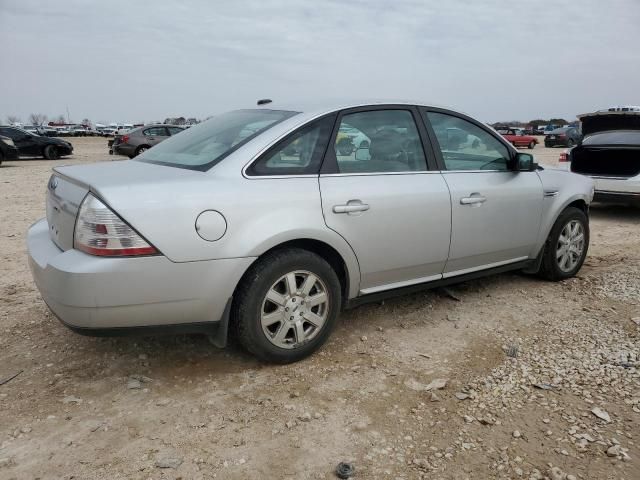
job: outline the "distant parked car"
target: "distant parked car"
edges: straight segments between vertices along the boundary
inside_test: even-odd
[[[560,163],[568,166],[570,171],[591,177],[595,182],[595,200],[611,202],[625,202],[640,207],[640,110],[628,107],[621,108],[581,115],[577,118],[581,119],[584,138],[579,145],[561,154]]]
[[[147,125],[126,132],[125,134],[116,136],[111,147],[114,154],[127,156],[133,158],[138,155],[173,135],[181,132],[185,129],[179,126],[163,125]]]
[[[510,128],[498,128],[497,131],[508,141],[515,147],[526,147],[532,150],[538,143],[538,139],[530,135],[525,135],[522,129]]]
[[[224,347],[230,330],[246,349],[268,362],[287,363],[307,357],[327,340],[342,309],[419,289],[432,288],[500,272],[522,269],[553,281],[571,278],[581,269],[589,244],[588,208],[593,190],[592,180],[565,171],[539,168],[531,154],[516,151],[504,138],[480,122],[451,110],[406,103],[364,105],[359,101],[351,105],[325,105],[309,111],[298,105],[289,110],[270,108],[244,109],[218,115],[165,141],[133,160],[54,168],[46,193],[47,217],[32,225],[27,236],[30,269],[46,304],[65,325],[84,335],[149,333],[172,329],[209,334],[216,345]],[[336,136],[347,125],[370,139],[367,155],[342,155]]]
[[[0,164],[6,160],[15,160],[19,158],[19,153],[12,139],[8,137],[4,136],[0,136]]]
[[[57,159],[62,156],[69,155],[73,152],[73,146],[68,142],[57,138],[45,137],[34,134],[20,128],[8,126],[0,126],[0,135],[10,138],[13,142],[18,150],[19,156],[42,156],[47,159]]]
[[[565,146],[570,148],[578,144],[581,139],[581,135],[578,129],[573,127],[564,127],[562,128],[558,128],[550,132],[545,135],[544,143],[545,147]]]

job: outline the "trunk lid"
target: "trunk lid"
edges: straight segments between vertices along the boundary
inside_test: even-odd
[[[640,130],[640,111],[630,111],[626,112],[620,111],[611,112],[607,111],[605,112],[598,112],[580,115],[577,117],[581,122],[581,127],[582,133],[585,137],[592,134],[606,131],[619,130]]]
[[[126,204],[127,191],[133,194],[135,190],[145,190],[143,185],[152,186],[154,192],[162,191],[165,196],[170,197],[171,188],[166,185],[182,178],[201,181],[205,174],[184,169],[173,168],[133,161],[119,161],[117,162],[104,162],[86,165],[56,167],[48,183],[46,202],[46,214],[49,227],[49,233],[54,243],[63,251],[73,248],[73,239],[76,219],[81,203],[89,191],[105,201],[127,222],[127,212],[123,205],[111,205],[109,201],[113,192],[119,192],[118,198],[113,200],[119,204],[121,198]]]
[[[49,234],[54,243],[63,251],[70,250],[73,246],[73,239],[76,217],[81,203],[89,190],[87,187],[54,173],[50,178],[47,188],[46,205],[46,216],[49,227]]]

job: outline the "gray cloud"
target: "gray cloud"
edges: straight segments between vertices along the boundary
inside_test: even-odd
[[[202,117],[233,108],[248,106],[263,96],[283,100],[334,98],[414,98],[461,109],[487,121],[555,116],[573,117],[578,113],[615,104],[639,104],[640,64],[638,59],[640,4],[637,0],[549,2],[536,5],[498,0],[470,1],[333,1],[253,0],[229,2],[112,1],[107,2],[0,0],[0,43],[3,47],[3,72],[0,78],[0,117],[15,113],[25,119],[30,112],[43,112],[53,117],[69,108],[73,121],[88,117],[96,121],[147,121],[179,114]]]

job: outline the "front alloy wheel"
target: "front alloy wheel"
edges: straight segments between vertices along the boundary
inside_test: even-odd
[[[583,210],[573,207],[568,207],[560,214],[551,230],[545,244],[540,268],[538,274],[544,278],[555,281],[569,278],[575,275],[580,269],[586,257],[589,243],[589,230],[588,217]]]
[[[576,220],[572,220],[567,223],[560,233],[556,247],[556,260],[559,268],[564,272],[571,272],[582,258],[585,245],[585,240],[584,229],[581,223]]]

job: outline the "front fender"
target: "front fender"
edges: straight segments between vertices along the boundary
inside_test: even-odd
[[[588,207],[592,201],[593,195],[594,183],[590,178],[564,171],[552,169],[546,169],[538,172],[544,191],[543,210],[539,234],[536,244],[536,250],[533,252],[535,256],[544,245],[557,218],[569,205],[577,201],[582,202]]]

